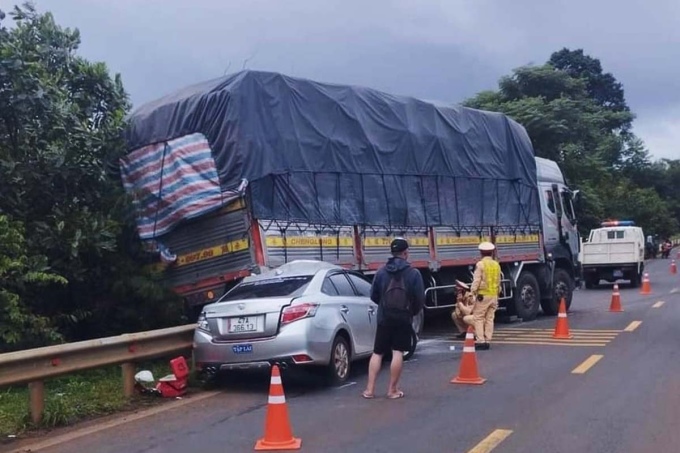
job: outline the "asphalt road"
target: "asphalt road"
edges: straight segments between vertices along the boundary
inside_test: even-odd
[[[678,451],[680,443],[677,421],[680,417],[680,364],[677,347],[680,343],[680,275],[669,275],[669,260],[655,260],[648,265],[654,295],[641,297],[638,290],[621,287],[623,313],[608,313],[611,288],[576,291],[568,321],[575,338],[566,344],[556,344],[550,337],[556,318],[542,318],[530,323],[498,323],[493,349],[476,353],[481,375],[489,380],[482,386],[453,385],[449,382],[458,372],[461,355],[459,342],[451,341],[453,329],[428,329],[413,360],[406,363],[401,385],[407,397],[398,400],[360,398],[366,379],[366,362],[355,365],[350,385],[330,390],[307,376],[284,375],[284,385],[294,434],[302,439],[302,452],[482,452],[507,453],[525,452],[556,453],[577,451],[584,453]],[[262,436],[269,383],[269,374],[248,374],[224,382],[218,394],[173,410],[167,410],[140,420],[93,433],[42,451],[49,453],[82,452],[114,453],[185,453],[189,451],[252,452],[256,440]],[[388,366],[383,367],[378,392],[386,392]],[[585,362],[578,375],[572,372]]]

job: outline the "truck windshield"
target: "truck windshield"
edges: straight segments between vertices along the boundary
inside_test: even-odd
[[[294,297],[303,293],[313,276],[296,276],[292,277],[277,278],[251,282],[244,282],[238,285],[219,300],[224,301],[248,299],[258,298],[281,297]]]

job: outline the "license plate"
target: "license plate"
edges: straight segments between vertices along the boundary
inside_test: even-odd
[[[615,277],[619,277],[619,278],[623,277],[623,272],[618,270],[616,270],[613,272],[613,276]]]
[[[232,349],[235,354],[242,354],[251,353],[253,352],[253,348],[252,344],[239,344],[241,345],[236,345],[232,346]]]
[[[263,326],[263,316],[242,316],[240,317],[228,318],[228,333],[237,333],[258,332],[262,330]]]

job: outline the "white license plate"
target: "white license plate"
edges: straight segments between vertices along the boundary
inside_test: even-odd
[[[228,333],[236,333],[259,332],[263,330],[264,318],[263,316],[243,316],[239,317],[228,318]]]

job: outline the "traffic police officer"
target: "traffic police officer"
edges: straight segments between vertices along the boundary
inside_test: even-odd
[[[466,284],[456,279],[456,303],[454,311],[452,313],[452,318],[459,332],[457,338],[461,339],[465,338],[466,332],[469,325],[474,327],[474,323],[472,314],[475,298],[470,292],[470,287]]]
[[[498,307],[498,298],[500,291],[500,277],[501,271],[499,263],[493,259],[493,254],[495,247],[491,242],[482,242],[478,247],[480,251],[482,258],[476,265],[473,280],[471,287],[471,292],[476,296],[476,300],[472,313],[475,332],[477,340],[476,349],[488,350],[492,339],[494,324],[495,312]]]

